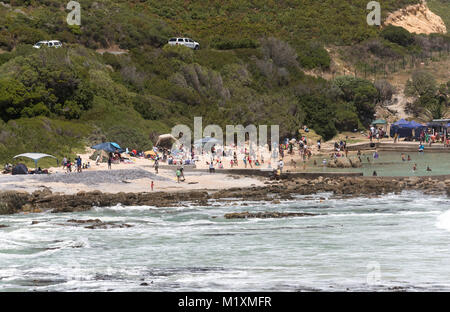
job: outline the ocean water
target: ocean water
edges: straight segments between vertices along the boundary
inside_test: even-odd
[[[303,196],[281,203],[218,201],[207,207],[195,207],[187,204],[182,207],[169,208],[113,206],[81,213],[12,215],[0,216],[0,223],[9,227],[0,228],[0,291],[346,291],[382,291],[395,290],[418,291],[450,291],[450,200],[445,197],[427,196],[417,192],[406,192],[399,195],[388,195],[376,198],[333,199],[330,194]],[[318,213],[318,216],[275,219],[225,219],[223,214],[242,211],[277,211]],[[134,225],[129,228],[99,229],[94,230],[68,224],[68,219],[96,219]],[[41,222],[31,226],[32,220]]]

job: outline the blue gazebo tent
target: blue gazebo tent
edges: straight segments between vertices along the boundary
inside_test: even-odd
[[[400,119],[400,120],[394,123],[391,127],[390,132],[390,137],[394,137],[397,132],[399,138],[409,137],[413,137],[418,138],[420,135],[421,130],[427,127],[415,121],[411,121],[409,122],[404,119]],[[413,136],[413,132],[414,130],[414,134]]]
[[[400,120],[394,123],[393,122],[393,126],[398,126],[407,125],[408,123],[409,122],[404,119],[400,119]]]

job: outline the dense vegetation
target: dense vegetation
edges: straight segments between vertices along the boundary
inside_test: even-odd
[[[416,100],[407,107],[412,114],[416,117],[422,115],[429,119],[444,119],[448,113],[450,102],[450,80],[445,84],[438,84],[434,78],[433,75],[425,71],[415,71],[413,74],[411,79],[407,82],[405,89],[405,94],[416,98]]]
[[[282,136],[294,136],[302,125],[307,125],[328,140],[339,131],[359,129],[368,125],[373,118],[376,104],[386,101],[392,93],[384,81],[372,81],[341,75],[330,81],[305,75],[303,71],[311,69],[329,70],[332,61],[324,45],[351,45],[354,60],[374,58],[381,59],[445,48],[449,36],[423,36],[411,35],[400,28],[390,27],[383,30],[366,25],[367,1],[317,0],[257,1],[240,0],[234,1],[202,0],[196,1],[79,0],[82,9],[81,26],[68,26],[65,20],[68,12],[61,0],[12,0],[0,7],[0,60],[0,160],[7,161],[16,153],[28,151],[48,152],[61,157],[85,145],[111,139],[124,147],[149,148],[159,134],[168,132],[174,124],[192,124],[194,116],[203,116],[203,124],[279,124]],[[168,38],[177,35],[189,36],[201,43],[200,51],[165,45]],[[30,46],[38,40],[59,39],[65,44],[62,49],[34,49]],[[383,1],[383,14],[418,0]],[[125,54],[97,53],[93,50],[116,46],[129,51]]]

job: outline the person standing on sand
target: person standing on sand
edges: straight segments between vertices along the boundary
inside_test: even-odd
[[[184,170],[184,165],[182,164],[180,168],[181,177],[183,178],[183,181],[185,181]]]
[[[158,174],[158,170],[159,164],[158,158],[156,158],[154,163],[155,173]]]
[[[284,166],[284,163],[282,159],[279,160],[278,168],[280,171],[281,174]]]
[[[71,166],[71,161],[69,158],[66,163],[66,165],[67,171],[65,172],[70,173],[72,171]]]
[[[100,154],[98,154],[96,158],[96,164],[98,167],[100,160]]]
[[[177,183],[181,182],[180,181],[181,172],[179,168],[178,168],[176,172],[177,179]]]
[[[151,184],[151,191],[155,190],[154,189],[154,182],[152,179]]]
[[[82,172],[82,160],[80,156],[78,156],[77,159],[77,172],[80,173]]]
[[[108,169],[112,170],[110,169],[113,169],[111,167],[112,161],[112,157],[111,154],[108,158]]]

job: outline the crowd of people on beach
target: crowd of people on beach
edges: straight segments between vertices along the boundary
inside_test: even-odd
[[[112,163],[132,162],[128,156],[153,160],[153,166],[156,174],[158,174],[161,163],[176,168],[175,176],[178,183],[186,181],[184,173],[184,166],[195,165],[196,168],[207,168],[210,174],[216,173],[216,169],[267,169],[272,170],[275,176],[281,176],[285,166],[285,157],[289,156],[286,163],[289,168],[297,169],[300,160],[302,169],[306,170],[307,163],[313,156],[314,143],[307,136],[309,129],[303,126],[302,133],[295,138],[286,138],[270,145],[259,146],[246,142],[242,145],[203,144],[200,146],[192,144],[189,148],[183,145],[157,146],[146,152],[133,149],[124,153],[114,152],[109,152],[106,157],[100,152],[96,152],[95,166],[99,166],[100,162],[107,162],[108,169],[112,170]],[[424,153],[426,143],[431,144],[442,140],[445,146],[450,146],[449,138],[438,133],[427,129],[420,132],[418,152]],[[66,173],[76,172],[80,173],[84,170],[91,168],[91,161],[84,162],[78,155],[73,161],[65,156],[62,162],[62,166]],[[343,139],[336,141],[329,158],[335,161],[339,158],[344,157],[348,158],[349,150],[347,144],[348,136]],[[386,136],[386,132],[380,127],[370,126],[369,131],[369,137],[372,149],[376,143],[372,143],[373,139],[380,140]],[[368,163],[375,162],[380,156],[376,148],[371,157],[364,155]],[[322,140],[319,138],[314,141],[316,145],[315,149],[319,155],[323,154],[322,149]],[[402,161],[411,161],[410,155],[401,154]],[[356,155],[361,163],[364,163],[359,149]],[[322,162],[323,167],[327,167],[328,162],[325,157]],[[316,157],[313,161],[314,167],[319,166]],[[417,171],[417,163],[413,167],[413,171]],[[427,171],[431,171],[431,167],[427,166]]]
[[[82,162],[82,158],[78,155],[75,159],[73,164],[72,161],[71,162],[70,158],[64,157],[62,161],[62,166],[66,171],[66,173],[68,173],[72,172],[72,166],[76,167],[75,168],[74,170],[79,173],[81,173],[83,169],[88,169],[91,167],[90,162],[84,163]]]
[[[370,142],[373,142],[373,139],[376,139],[378,142],[386,136],[386,132],[380,127],[375,127],[372,125],[369,130],[369,136]]]

